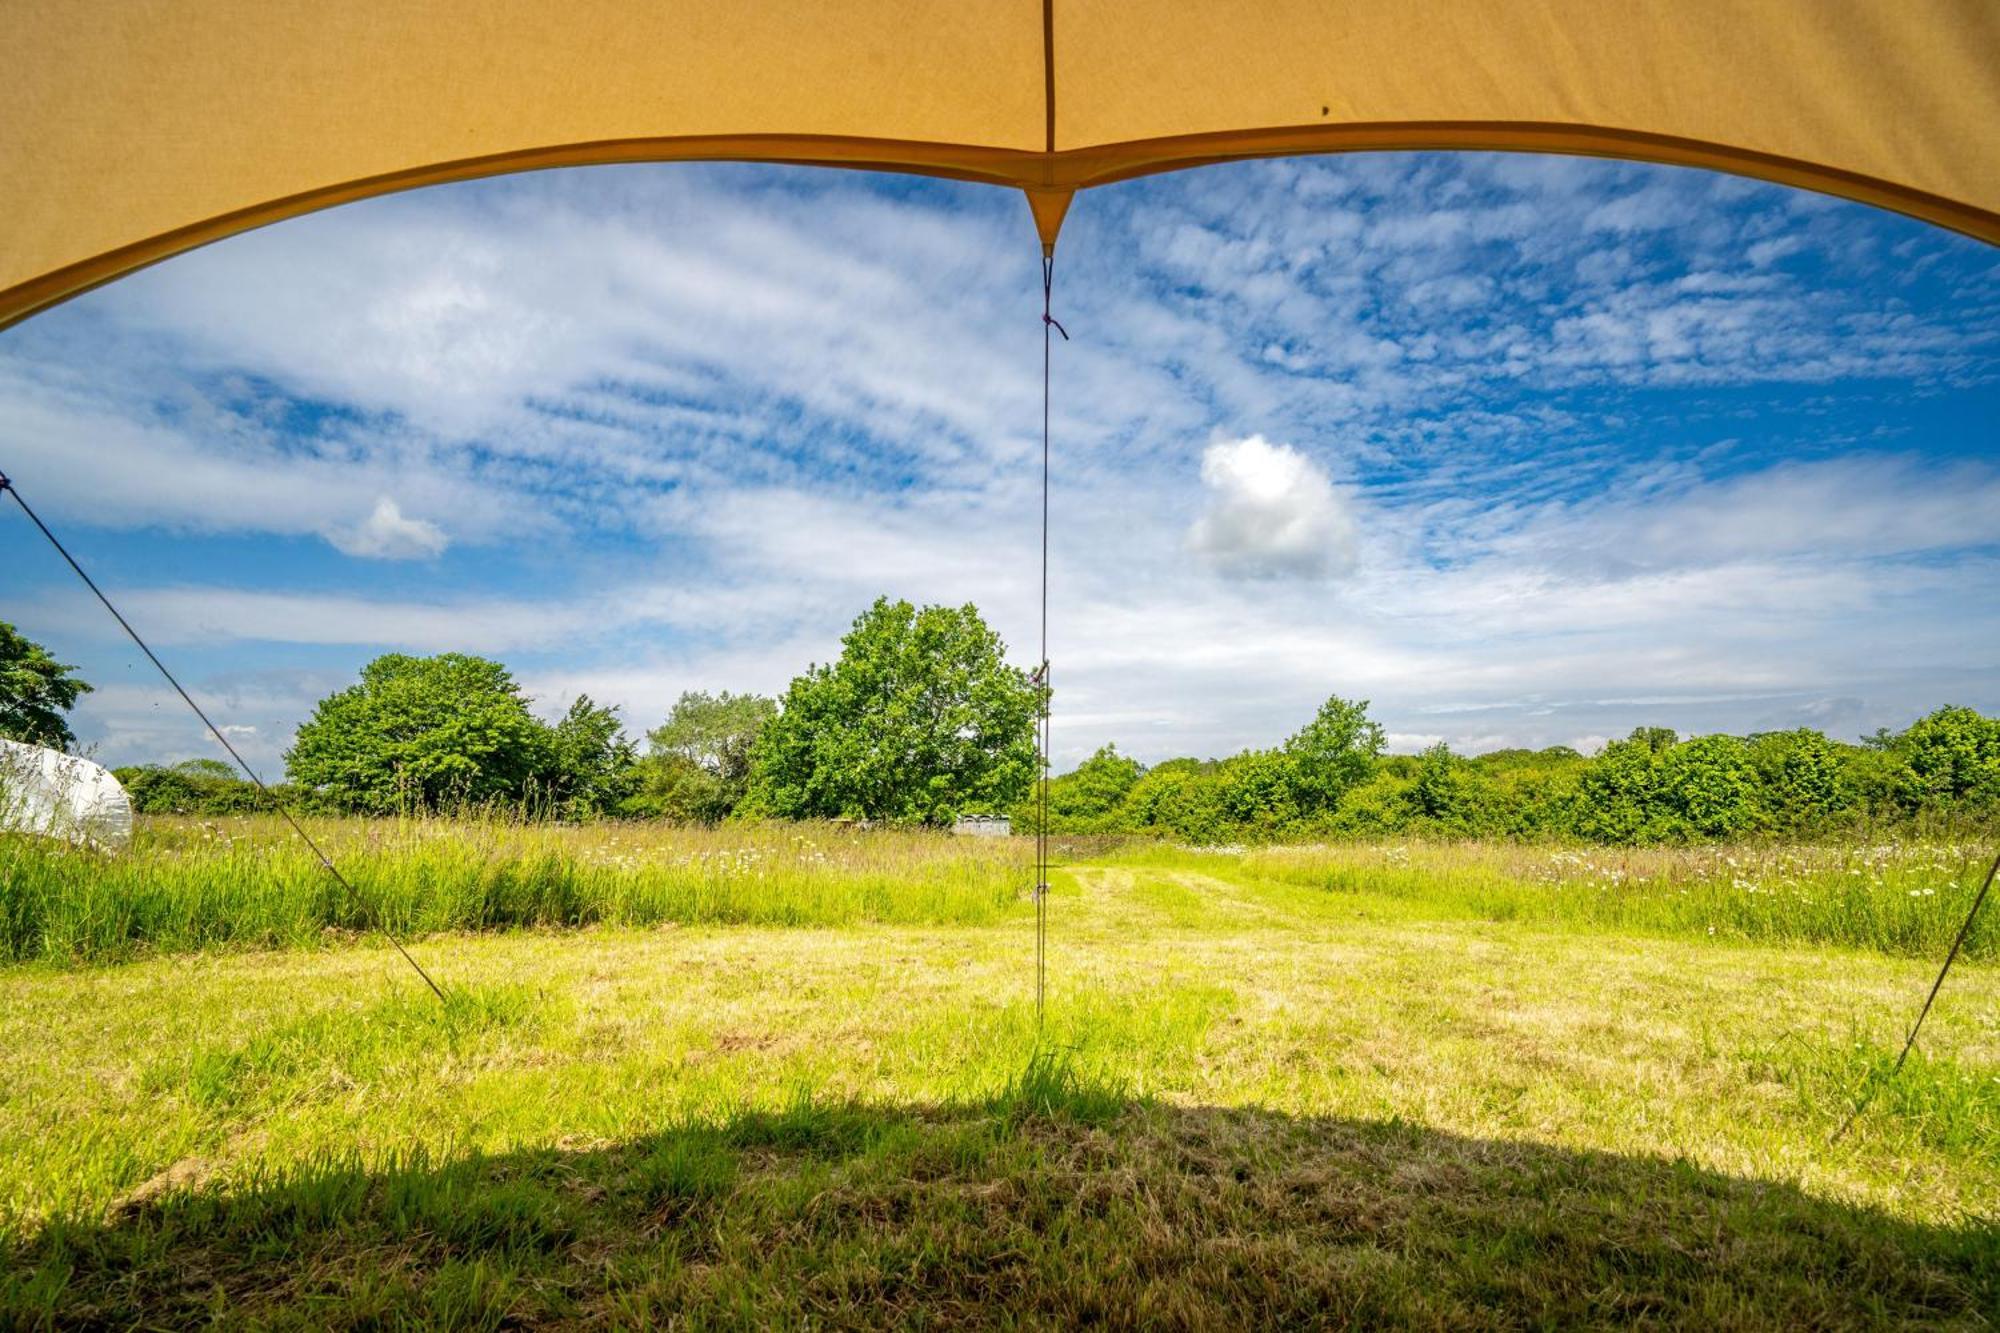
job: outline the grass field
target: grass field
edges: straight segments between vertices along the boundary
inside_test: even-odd
[[[781,825],[713,830],[622,824],[577,827],[493,821],[308,820],[304,825],[357,891],[352,897],[332,880],[284,820],[268,817],[150,820],[128,857],[77,854],[50,842],[0,838],[0,958],[110,962],[150,952],[252,947],[303,947],[336,943],[377,922],[400,934],[608,924],[710,923],[839,926],[862,922],[985,925],[1013,911],[1032,853],[1024,844],[995,840],[973,843],[923,831],[866,832],[834,825]]]
[[[1037,1033],[1023,848],[830,830],[666,834],[368,826],[333,829],[366,884],[426,934],[411,947],[450,991],[440,1005],[378,940],[298,906],[308,889],[260,890],[257,868],[297,857],[268,827],[161,826],[122,868],[0,848],[0,867],[35,876],[41,920],[150,922],[145,929],[9,926],[14,964],[0,970],[0,1325],[512,1326],[542,1324],[1121,1326],[1662,1324],[1705,1327],[1992,1326],[2000,1307],[2000,978],[1990,925],[1940,1001],[1919,1054],[1839,1145],[1827,1142],[1863,1079],[1887,1066],[1936,962],[1921,956],[1981,871],[1972,848],[1679,852],[1607,859],[1545,849],[1388,847],[1209,854],[1139,847],[1071,861],[1055,884],[1047,1025]],[[474,892],[532,864],[591,867],[576,898]],[[1728,894],[1803,899],[1841,885],[1840,905],[1732,911]],[[276,904],[254,931],[206,925],[267,890]],[[496,901],[584,904],[549,915],[473,908]],[[64,918],[61,885],[97,895]],[[120,905],[161,883],[144,913]]]

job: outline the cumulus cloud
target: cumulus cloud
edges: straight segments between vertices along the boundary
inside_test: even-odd
[[[1621,735],[1642,720],[1695,731],[1792,726],[1819,716],[1843,734],[1901,722],[1941,699],[1990,700],[2000,654],[2000,577],[1983,518],[2000,496],[1985,425],[2000,381],[2000,272],[1978,245],[1864,209],[1693,171],[1513,155],[1377,155],[1219,167],[1095,193],[1066,231],[1055,384],[1051,655],[1058,663],[1057,758],[1071,764],[1109,738],[1148,759],[1275,742],[1331,692],[1367,698],[1402,743],[1442,736],[1459,750]],[[1020,656],[1037,640],[1041,285],[1019,199],[966,184],[881,185],[862,175],[682,164],[539,174],[386,197],[277,225],[177,258],[0,334],[0,427],[10,468],[193,684],[282,663],[314,674],[235,690],[216,715],[260,727],[245,753],[267,763],[312,704],[380,648],[501,654],[551,707],[579,689],[655,719],[682,688],[773,688],[834,650],[849,618],[875,594],[978,604]],[[6,613],[102,681],[77,722],[115,760],[201,753],[199,737],[153,689],[119,702],[130,653],[17,526],[0,522],[0,568],[48,571],[3,600]],[[1339,439],[1342,467],[1281,443]]]
[[[355,526],[329,531],[328,540],[344,554],[366,558],[397,560],[435,557],[447,549],[448,537],[438,526],[426,520],[405,516],[395,500],[385,497],[378,500],[369,517]]]
[[[1208,507],[1189,531],[1190,546],[1224,577],[1261,579],[1322,578],[1351,571],[1355,564],[1356,526],[1350,502],[1317,464],[1296,448],[1254,436],[1211,444],[1203,454],[1200,476],[1208,495]]]

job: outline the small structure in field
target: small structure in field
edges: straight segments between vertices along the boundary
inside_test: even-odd
[[[1004,837],[1011,835],[1011,821],[1007,816],[975,814],[958,816],[952,827],[952,833],[961,836]]]
[[[0,830],[32,834],[96,846],[107,851],[124,851],[132,837],[133,813],[129,797],[120,783],[108,770],[90,761],[44,747],[0,739]]]

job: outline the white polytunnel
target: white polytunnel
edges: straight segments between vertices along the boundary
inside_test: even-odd
[[[107,851],[125,851],[133,835],[133,809],[128,795],[113,773],[92,761],[44,747],[0,739],[0,832],[17,832],[91,845]]]

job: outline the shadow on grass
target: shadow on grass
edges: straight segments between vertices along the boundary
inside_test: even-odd
[[[814,1102],[685,1125],[627,1142],[435,1161],[418,1154],[385,1164],[332,1159],[226,1189],[174,1186],[101,1219],[59,1222],[12,1246],[0,1284],[0,1326],[174,1326],[210,1322],[306,1327],[514,1327],[546,1324],[1147,1326],[1664,1324],[1707,1327],[1931,1324],[1982,1327],[2000,1304],[2000,1240],[1993,1229],[1922,1227],[1775,1184],[1724,1177],[1683,1163],[1454,1136],[1412,1125],[1137,1102],[1075,1077],[1060,1061],[1040,1061],[1000,1097],[974,1104],[920,1106]]]

